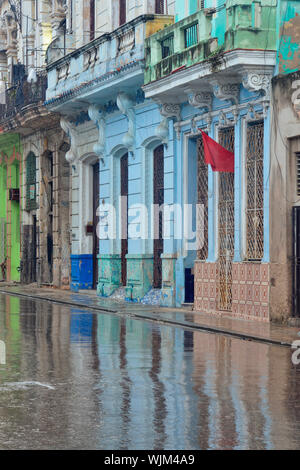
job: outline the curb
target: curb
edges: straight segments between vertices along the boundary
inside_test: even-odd
[[[84,310],[92,310],[101,313],[105,313],[112,314],[124,317],[124,316],[140,320],[148,321],[164,325],[178,327],[194,331],[200,331],[212,334],[218,334],[235,338],[246,341],[252,341],[272,345],[291,348],[292,343],[283,341],[275,340],[269,338],[252,335],[205,325],[186,321],[181,321],[166,319],[159,317],[154,317],[155,313],[149,316],[149,313],[144,315],[142,314],[126,312],[120,310],[110,309],[106,307],[87,306],[80,303],[53,299],[48,297],[42,297],[37,295],[21,293],[17,293],[0,289],[0,294],[2,294],[20,297],[24,297],[29,299],[38,300],[74,307],[79,307]]]

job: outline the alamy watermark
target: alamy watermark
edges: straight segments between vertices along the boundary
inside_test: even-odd
[[[133,204],[128,207],[128,200],[126,196],[119,197],[118,211],[115,205],[106,203],[102,204],[98,207],[97,214],[99,217],[99,222],[96,230],[98,238],[101,240],[128,239],[132,239],[153,240],[161,238],[168,239],[183,240],[187,243],[186,248],[189,250],[199,250],[204,246],[205,208],[204,204],[164,204],[160,205],[156,204],[151,204],[149,208],[144,204]]]

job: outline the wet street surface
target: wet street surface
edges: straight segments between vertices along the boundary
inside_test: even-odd
[[[0,294],[0,342],[6,346],[5,364],[0,364],[0,449],[260,449],[300,449],[300,366],[294,366],[291,361],[292,352],[289,348],[257,343],[219,335],[193,331],[113,315],[86,311],[39,300],[31,300]]]

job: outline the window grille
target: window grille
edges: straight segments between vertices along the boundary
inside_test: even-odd
[[[198,194],[198,204],[203,206],[199,212],[198,228],[203,234],[203,246],[198,249],[197,255],[198,259],[202,260],[206,260],[208,255],[208,166],[205,162],[204,157],[204,149],[202,136],[197,139],[198,170],[197,178]]]
[[[26,210],[28,211],[35,210],[36,208],[36,156],[32,153],[30,153],[27,158],[26,161]]]
[[[224,172],[220,172],[219,177],[218,213],[219,247],[219,310],[231,311],[232,306],[232,261],[234,253],[234,173]],[[219,143],[229,151],[234,152],[234,127],[229,127],[219,130]]]
[[[155,0],[155,14],[164,14],[164,0]]]
[[[184,29],[184,34],[185,48],[187,48],[192,46],[198,43],[198,25],[196,24],[194,24]]]
[[[246,169],[247,201],[246,207],[247,257],[250,260],[261,260],[263,256],[264,234],[263,209],[264,198],[263,195],[263,172],[264,124],[262,120],[258,122],[249,123],[247,129]]]
[[[174,52],[174,37],[172,36],[170,36],[161,41],[161,45],[162,59],[167,58],[165,57],[171,56]]]

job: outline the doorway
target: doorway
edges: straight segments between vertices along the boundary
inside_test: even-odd
[[[126,256],[128,253],[128,152],[120,159],[120,170],[121,188],[120,192],[121,198],[121,257],[121,282],[124,287],[127,283],[127,263]]]
[[[99,239],[97,233],[97,228],[99,221],[98,209],[100,201],[100,167],[99,162],[93,165],[93,289],[97,289],[98,277],[98,259],[97,257],[99,253]]]
[[[220,172],[219,177],[218,217],[219,241],[219,309],[225,311],[232,311],[232,262],[234,254],[234,173]],[[230,127],[219,130],[219,142],[221,146],[234,153],[234,127]]]
[[[161,255],[162,255],[164,246],[163,241],[163,220],[162,211],[157,209],[160,207],[164,204],[164,149],[163,145],[159,145],[154,151],[153,174],[153,202],[156,207],[155,213],[154,230],[158,221],[158,227],[154,231],[155,235],[154,240],[153,254],[154,258],[153,275],[153,288],[161,288],[162,284],[162,264]]]

